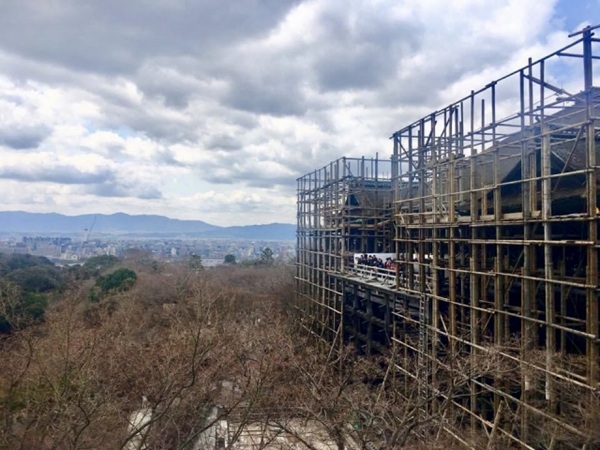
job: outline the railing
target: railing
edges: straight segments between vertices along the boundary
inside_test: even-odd
[[[346,271],[347,274],[352,275],[369,282],[374,282],[389,286],[395,286],[396,274],[395,270],[388,269],[375,266],[371,266],[364,264],[350,264]]]
[[[389,269],[363,264],[351,264],[345,269],[345,274],[351,276],[356,277],[366,282],[379,284],[388,287],[396,287],[396,278],[398,281],[398,288],[409,289],[409,283],[408,274],[401,270],[397,275],[395,269]],[[420,278],[418,273],[412,273],[412,287],[411,292],[418,293],[420,284]],[[425,282],[425,291],[432,294],[433,288],[430,277],[426,277]]]

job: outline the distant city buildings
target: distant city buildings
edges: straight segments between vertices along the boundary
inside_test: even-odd
[[[192,255],[200,256],[205,267],[211,267],[223,264],[226,255],[234,255],[237,262],[241,261],[259,259],[263,249],[267,247],[271,249],[276,260],[288,261],[295,258],[295,241],[242,240],[238,239],[218,239],[128,238],[107,235],[87,241],[80,237],[18,236],[11,236],[0,237],[0,253],[12,254],[19,253],[46,257],[57,263],[66,265],[79,263],[90,257],[102,255],[122,256],[132,250],[142,250],[150,253],[157,259],[168,261],[188,260]]]

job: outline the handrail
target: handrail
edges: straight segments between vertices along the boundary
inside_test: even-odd
[[[344,273],[347,275],[353,275],[368,283],[379,283],[383,285],[396,287],[396,283],[398,283],[397,287],[404,290],[409,287],[408,274],[401,270],[397,274],[395,269],[389,269],[361,264],[351,264],[345,267]],[[417,294],[420,284],[420,277],[418,273],[412,273],[412,288]],[[432,288],[430,282],[426,277],[425,281],[426,285],[426,292],[432,293]]]
[[[367,280],[375,280],[379,281],[383,284],[390,283],[395,285],[396,275],[396,271],[394,270],[363,264],[350,264],[347,268],[348,273],[354,274],[360,278]]]

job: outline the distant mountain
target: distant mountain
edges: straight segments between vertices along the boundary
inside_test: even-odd
[[[195,237],[271,240],[295,240],[296,225],[286,224],[277,224],[224,227],[215,226],[199,220],[179,220],[157,215],[131,215],[120,213],[110,215],[98,214],[67,216],[55,213],[32,213],[17,211],[0,211],[0,232],[26,234],[82,234],[90,230],[92,235],[96,234],[115,234],[164,236],[181,235],[187,235]]]
[[[162,233],[194,233],[207,231],[220,228],[202,221],[184,221],[156,215],[131,215],[120,213],[110,215],[96,214],[73,216],[67,216],[54,213],[0,212],[0,231],[26,233],[81,233],[93,227],[94,232],[111,234],[134,233],[152,233],[158,231]]]

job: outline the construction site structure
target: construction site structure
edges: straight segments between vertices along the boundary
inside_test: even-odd
[[[470,442],[454,431],[463,427],[484,431],[500,442],[525,448],[592,448],[600,437],[598,398],[600,387],[599,283],[598,264],[600,212],[599,184],[600,98],[598,42],[591,26],[573,34],[571,44],[503,77],[392,134],[392,158],[341,158],[298,179],[297,305],[301,322],[306,330],[334,346],[353,344],[365,354],[393,351],[395,376],[415,381],[421,395],[432,400],[429,413],[448,391],[447,432],[468,446]],[[438,369],[460,360],[470,375],[460,392],[440,389],[449,373]],[[393,255],[393,264],[386,269],[358,263],[361,254]],[[497,371],[478,369],[478,363],[492,358]]]

